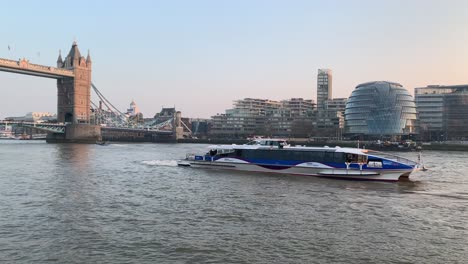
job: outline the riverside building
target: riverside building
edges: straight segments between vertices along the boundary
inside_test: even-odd
[[[227,109],[224,114],[219,114],[212,117],[212,124],[210,132],[211,135],[217,137],[244,138],[257,135],[266,136],[290,136],[293,134],[299,134],[299,129],[303,134],[307,134],[307,125],[311,131],[312,121],[312,115],[314,104],[313,100],[307,100],[300,98],[294,98],[287,100],[277,101],[265,99],[246,98],[234,101],[233,109]]]
[[[431,141],[460,140],[468,140],[468,85],[453,85],[449,86],[437,85],[430,85],[426,87],[415,88],[415,98],[419,119],[421,139]]]
[[[347,98],[332,98],[332,71],[328,69],[319,69],[317,77],[317,108],[315,120],[316,135],[321,136],[341,138],[344,127],[344,114]]]
[[[345,133],[352,137],[359,137],[369,139],[377,138],[380,139],[397,139],[403,136],[410,137],[416,133],[416,106],[413,98],[403,86],[397,83],[382,81],[359,84],[352,93],[346,104],[345,115]]]
[[[331,99],[332,97],[332,71],[329,69],[320,69],[318,70],[317,81],[317,110],[326,109],[326,101]]]

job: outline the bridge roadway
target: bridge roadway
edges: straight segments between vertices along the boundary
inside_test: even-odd
[[[29,61],[23,58],[17,61],[8,59],[0,58],[0,71],[16,73],[35,76],[50,78],[56,79],[71,78],[75,77],[73,70],[46,66],[35,64],[29,63]]]
[[[26,127],[33,128],[44,131],[54,133],[61,133],[59,134],[65,133],[65,129],[66,125],[65,124],[55,123],[46,123],[30,122],[16,121],[0,120],[0,125],[18,125]]]

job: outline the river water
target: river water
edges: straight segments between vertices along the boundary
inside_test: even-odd
[[[62,263],[465,263],[468,258],[468,152],[423,152],[423,159],[429,171],[411,174],[411,182],[392,183],[351,181],[295,176],[284,176],[195,169],[176,166],[176,160],[184,157],[187,152],[204,152],[206,145],[186,144],[112,144],[108,146],[72,144],[47,144],[41,141],[0,141],[0,262],[29,263],[57,262]],[[400,153],[415,160],[416,153]]]

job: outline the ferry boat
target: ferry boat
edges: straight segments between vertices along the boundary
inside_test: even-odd
[[[422,164],[397,156],[365,149],[354,148],[290,146],[285,140],[277,139],[259,139],[243,145],[217,145],[209,146],[209,151],[202,155],[188,154],[184,160],[177,161],[179,166],[202,168],[209,168],[244,171],[276,173],[294,175],[315,176],[336,178],[362,180],[396,181],[408,179],[411,172],[422,169]]]

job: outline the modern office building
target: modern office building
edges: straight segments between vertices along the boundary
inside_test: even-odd
[[[266,116],[273,113],[275,109],[279,108],[280,102],[264,99],[244,98],[246,99],[234,101],[233,108],[231,109],[227,109],[224,114],[219,114],[212,117],[212,126],[210,132],[211,135],[217,137],[244,138],[250,135],[260,134],[264,132],[262,130],[264,126]]]
[[[426,87],[415,88],[415,99],[418,113],[421,138],[424,140],[436,141],[453,140],[468,140],[468,85],[454,85],[450,86],[430,85]]]
[[[348,98],[332,98],[334,99],[327,100],[326,103],[326,109],[328,110],[341,111],[345,109]]]
[[[334,98],[326,101],[326,105],[327,104],[326,108],[327,110],[325,115],[321,115],[327,119],[320,123],[326,128],[330,128],[337,133],[342,134],[344,129],[344,114],[348,98]]]
[[[352,93],[347,102],[345,112],[345,133],[351,137],[356,136],[367,138],[395,138],[403,136],[411,136],[416,134],[416,123],[417,117],[416,106],[413,98],[403,86],[397,83],[379,81],[365,83],[358,85]]]
[[[266,127],[271,131],[273,135],[284,137],[306,137],[311,134],[313,127],[313,110],[315,105],[313,100],[308,100],[301,98],[292,98],[290,99],[281,101],[281,106],[272,116],[268,118]]]
[[[311,110],[313,109],[315,104],[314,104],[313,100],[309,100],[301,98],[292,98],[290,99],[281,101],[280,114],[281,116],[290,117],[305,116],[309,115]]]
[[[326,101],[332,99],[332,71],[329,69],[320,69],[318,70],[317,81],[317,107],[318,111],[323,110],[321,109],[326,109]]]
[[[212,122],[210,132],[211,135],[217,137],[242,138],[255,135],[268,136],[288,136],[299,133],[295,129],[303,131],[303,134],[307,132],[306,126],[309,125],[311,131],[312,121],[312,115],[314,104],[313,100],[305,100],[301,98],[293,98],[289,100],[276,101],[265,99],[244,98],[246,99],[234,101],[234,108],[226,110],[224,114],[219,114],[212,117]]]
[[[267,99],[244,98],[246,99],[238,100],[234,101],[234,108],[238,112],[242,113],[244,115],[261,116],[265,116],[270,115],[281,106],[281,102],[276,101]]]
[[[344,111],[347,98],[333,98],[332,93],[332,71],[329,69],[319,69],[317,79],[317,107],[314,124],[316,129],[316,136],[337,137],[335,136],[341,137],[342,131],[344,127]]]
[[[333,98],[325,101],[325,109],[317,109],[316,121],[316,125],[317,131],[320,136],[327,136],[325,135],[336,136],[336,134],[341,135],[344,128],[344,113],[346,105],[347,98]]]

